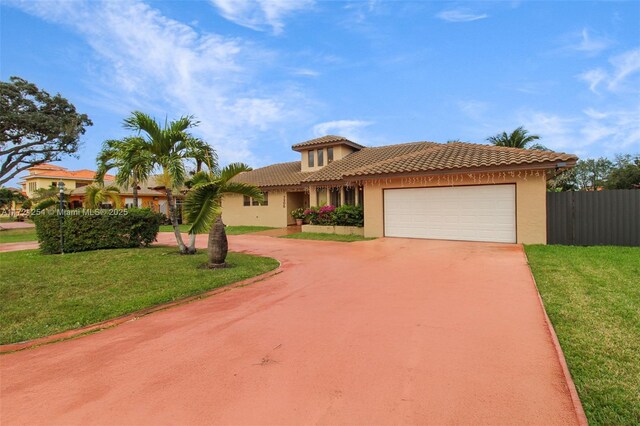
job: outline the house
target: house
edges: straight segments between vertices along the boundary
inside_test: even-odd
[[[377,147],[365,147],[340,136],[329,135],[293,145],[292,149],[300,153],[301,161],[270,165],[237,175],[236,180],[258,186],[265,192],[265,201],[261,203],[243,196],[230,195],[223,198],[223,219],[227,225],[259,225],[281,227],[295,223],[289,213],[296,208],[329,204],[337,206],[344,204],[361,205],[364,210],[364,236],[369,237],[404,237],[537,244],[546,244],[546,180],[555,173],[575,165],[577,157],[569,154],[458,142],[445,143],[417,142]]]
[[[29,168],[26,176],[22,177],[21,185],[23,194],[30,198],[37,195],[37,189],[48,189],[59,186],[59,182],[63,182],[65,190],[69,195],[70,204],[72,208],[83,208],[87,186],[95,182],[96,171],[86,169],[73,171],[63,167],[47,163]],[[148,208],[168,215],[168,205],[164,186],[158,176],[152,176],[147,182],[141,182],[138,186],[139,207]],[[133,207],[133,191],[131,187],[124,187],[118,186],[120,190],[120,195],[123,207]],[[113,175],[106,174],[104,178],[104,186],[115,185],[115,179]],[[183,194],[176,194],[176,204],[181,204]]]

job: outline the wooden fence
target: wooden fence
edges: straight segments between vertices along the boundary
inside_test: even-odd
[[[605,190],[593,192],[547,192],[547,236],[548,244],[578,245],[609,245],[640,246],[640,190]]]

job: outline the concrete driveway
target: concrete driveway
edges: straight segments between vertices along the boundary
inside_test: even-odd
[[[1,357],[1,420],[3,425],[30,423],[61,424],[526,424],[577,424],[576,413],[521,247],[513,245],[394,239],[352,243],[317,242],[245,235],[230,237],[232,250],[268,255],[281,260],[283,272],[267,280],[138,319],[99,333]]]

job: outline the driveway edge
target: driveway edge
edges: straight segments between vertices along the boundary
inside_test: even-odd
[[[153,313],[196,301],[202,299],[221,293],[256,283],[267,279],[283,272],[281,263],[277,268],[273,270],[257,276],[253,277],[196,295],[146,308],[118,317],[75,329],[69,330],[52,335],[21,342],[0,345],[0,355],[15,352],[40,346],[76,338],[106,329],[115,327],[123,323],[134,320]]]
[[[546,325],[552,340],[553,345],[565,379],[567,384],[571,399],[578,422],[582,426],[588,426],[588,421],[578,394],[577,389],[573,380],[558,338],[551,321],[546,311],[543,300],[539,291],[538,286],[530,266],[527,254],[523,247],[522,253],[523,252],[531,278],[534,284],[540,306],[543,312]]]

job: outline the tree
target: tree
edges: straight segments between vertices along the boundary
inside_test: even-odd
[[[488,137],[487,141],[496,146],[509,147],[524,149],[547,150],[549,149],[537,143],[531,144],[535,141],[541,138],[537,135],[530,134],[522,125],[509,134],[505,132],[500,133],[494,136]]]
[[[210,172],[201,172],[196,174],[192,180],[194,186],[187,195],[184,206],[188,221],[192,224],[189,229],[189,234],[194,235],[208,230],[208,268],[219,268],[224,267],[228,249],[228,243],[221,215],[222,209],[221,205],[223,196],[227,194],[238,194],[251,197],[259,201],[263,201],[263,195],[259,188],[253,185],[237,182],[231,180],[240,173],[252,170],[246,164],[235,163],[227,166],[218,173]]]
[[[41,210],[58,206],[60,201],[60,192],[58,187],[53,184],[48,188],[37,188],[31,199],[26,201],[31,203],[32,208],[36,210]],[[64,190],[62,195],[63,199],[63,203],[68,209],[69,203],[70,190]]]
[[[607,180],[606,185],[606,189],[631,189],[640,188],[640,155],[633,156],[629,155],[618,155],[616,158],[616,163]]]
[[[57,161],[66,156],[75,154],[79,147],[79,139],[85,132],[85,127],[93,124],[86,114],[78,114],[73,104],[59,94],[53,96],[29,82],[19,77],[10,77],[10,82],[0,82],[0,127],[2,131],[0,138],[0,185],[5,183],[27,168],[51,161]]]
[[[198,144],[194,142],[194,137],[189,134],[187,130],[197,125],[192,116],[185,116],[170,122],[165,121],[164,127],[157,123],[153,118],[146,114],[135,110],[124,122],[125,128],[133,130],[144,137],[145,145],[144,149],[150,154],[150,161],[153,168],[161,168],[162,178],[169,207],[170,218],[180,253],[185,254],[195,253],[195,246],[186,247],[183,241],[178,224],[173,192],[180,189],[185,181],[186,173],[183,160],[199,156],[203,158],[207,156],[198,151]]]
[[[579,190],[590,191],[595,191],[603,188],[604,187],[613,168],[613,163],[607,158],[602,157],[595,159],[588,159],[578,161],[573,171],[576,186]]]
[[[202,171],[203,164],[207,166],[208,170],[213,171],[217,170],[218,166],[218,157],[216,151],[208,144],[204,140],[197,138],[192,138],[190,141],[191,147],[188,151],[187,155],[195,161],[196,169],[196,173]]]
[[[153,159],[149,151],[145,140],[140,137],[126,137],[121,140],[108,140],[103,143],[103,147],[97,157],[98,169],[96,175],[96,180],[103,183],[105,174],[112,168],[117,168],[116,183],[121,186],[132,188],[134,206],[139,208],[138,195],[138,187],[139,183],[144,182],[149,178],[153,170]]]
[[[19,203],[25,201],[26,197],[18,190],[11,188],[0,187],[0,208],[5,209],[12,209],[15,203]],[[10,211],[10,215],[12,215],[14,211]]]
[[[118,187],[113,185],[106,185],[99,183],[95,183],[85,188],[84,207],[90,209],[100,208],[102,204],[107,204],[108,200],[116,208],[122,208],[122,203],[120,195],[120,191]]]

